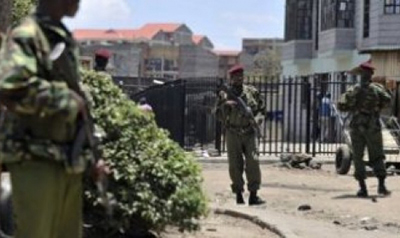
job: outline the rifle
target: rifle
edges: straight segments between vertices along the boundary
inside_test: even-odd
[[[95,136],[95,128],[92,115],[90,113],[87,97],[81,88],[79,84],[80,75],[72,72],[66,72],[65,68],[72,68],[71,61],[67,59],[69,52],[65,52],[65,43],[58,43],[50,55],[50,58],[53,62],[54,71],[59,73],[58,77],[64,78],[70,88],[85,100],[85,107],[77,121],[77,130],[74,141],[67,159],[67,170],[70,169],[70,172],[79,172],[79,159],[85,146],[89,145],[91,156],[91,163],[93,167],[102,157],[102,153],[98,147],[99,141]],[[107,194],[107,178],[103,176],[96,177],[94,182],[97,188],[102,203],[106,210],[107,215],[112,216],[112,203],[110,198]],[[78,167],[77,171],[73,170]]]
[[[76,163],[79,161],[79,156],[81,156],[84,147],[87,143],[89,145],[92,156],[91,157],[91,164],[94,165],[102,158],[102,154],[98,147],[100,141],[98,137],[94,134],[94,125],[93,120],[87,106],[82,114],[78,120],[77,125],[77,131],[76,136],[69,155],[67,161],[70,165],[66,167],[75,168]],[[96,177],[94,181],[100,197],[102,205],[106,208],[106,214],[111,217],[113,213],[112,206],[112,200],[107,194],[107,188],[108,182],[105,176],[101,177]]]
[[[241,97],[237,96],[227,84],[223,82],[221,82],[220,90],[224,91],[227,95],[228,97],[236,102],[238,107],[245,117],[249,119],[250,123],[254,130],[257,136],[260,136],[260,128],[250,107],[248,106],[247,105]]]

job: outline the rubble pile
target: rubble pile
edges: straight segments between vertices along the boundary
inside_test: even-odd
[[[280,162],[279,166],[291,169],[321,169],[322,165],[323,164],[314,161],[311,155],[303,153],[284,153],[280,155]]]

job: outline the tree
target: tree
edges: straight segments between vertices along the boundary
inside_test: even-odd
[[[266,76],[268,77],[280,75],[282,71],[281,62],[280,63],[281,60],[278,52],[274,50],[266,50],[261,52],[260,52],[254,56],[253,63],[253,69],[251,73],[252,75],[257,76]]]
[[[5,32],[10,25],[17,22],[22,18],[26,16],[33,8],[37,2],[37,0],[0,0],[0,32]]]
[[[0,0],[0,32],[4,32],[6,31],[8,26],[10,25],[11,21],[12,2],[12,0]]]

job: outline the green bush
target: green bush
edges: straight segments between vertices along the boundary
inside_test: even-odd
[[[32,11],[36,4],[37,4],[37,0],[14,0],[13,2],[12,17],[14,24],[18,22],[22,18],[28,15],[30,11]]]
[[[165,130],[158,128],[152,115],[142,113],[135,103],[127,98],[118,87],[114,85],[109,77],[105,74],[92,72],[83,72],[83,82],[90,91],[94,117],[96,124],[106,135],[102,141],[101,148],[105,158],[113,170],[109,183],[109,190],[116,198],[116,204],[112,220],[107,219],[102,208],[97,201],[97,194],[91,182],[86,183],[85,200],[85,213],[86,221],[92,224],[95,231],[100,231],[103,237],[118,237],[118,234],[141,230],[161,231],[168,225],[176,226],[183,230],[191,230],[197,228],[197,220],[206,213],[206,199],[201,187],[202,183],[201,171],[191,155],[187,154],[174,142],[168,138],[168,134]],[[100,237],[98,233],[95,237]]]

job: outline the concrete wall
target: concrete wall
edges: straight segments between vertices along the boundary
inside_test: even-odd
[[[400,14],[384,14],[384,1],[371,1],[370,10],[370,36],[367,38],[363,38],[363,16],[364,8],[363,1],[360,1],[360,3],[356,5],[357,33],[357,45],[360,50],[377,49],[400,49],[400,33],[399,29],[400,21]]]
[[[354,50],[356,47],[355,30],[350,28],[348,29],[343,29],[336,28],[328,30],[319,33],[319,48],[318,53],[324,53],[329,51],[340,50]]]
[[[307,59],[311,59],[312,57],[312,49],[313,45],[312,40],[297,40],[295,41],[291,41],[287,42],[282,45],[282,60]]]
[[[175,38],[177,43],[184,45],[192,45],[193,43],[192,39],[193,33],[186,25],[182,25],[174,34],[174,38]]]
[[[363,62],[367,61],[371,57],[367,54],[359,54],[357,50],[350,51],[346,50],[347,51],[330,51],[324,54],[319,54],[318,57],[311,60],[286,60],[282,61],[283,71],[283,76],[303,76],[310,75],[316,73],[322,73],[335,72],[346,71],[358,65]]]
[[[114,76],[131,77],[138,77],[140,72],[139,68],[141,59],[141,49],[133,44],[116,44],[114,45],[106,45],[108,46],[100,45],[95,45],[81,46],[81,55],[95,58],[94,57],[94,53],[97,49],[102,48],[108,49],[113,53],[109,61],[109,73]]]
[[[371,54],[371,58],[373,63],[376,68],[375,75],[378,76],[385,76],[391,79],[395,79],[399,81],[400,81],[400,69],[399,65],[400,59],[400,50],[397,50],[393,51],[384,51],[372,52]]]
[[[218,58],[215,54],[208,50],[198,46],[192,45],[185,46],[179,46],[179,54],[180,56],[178,65],[179,69],[179,77],[182,78],[205,77],[213,77],[218,76]]]

